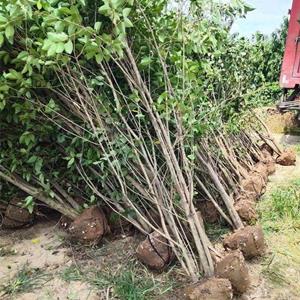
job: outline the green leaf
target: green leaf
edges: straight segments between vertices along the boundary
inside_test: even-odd
[[[94,28],[97,33],[99,33],[100,27],[101,29],[102,22],[97,22],[94,24]]]
[[[25,132],[20,136],[19,141],[21,144],[25,144],[27,146],[31,143],[35,141],[35,136],[31,133],[27,131]]]
[[[56,31],[61,32],[63,31],[65,26],[63,21],[59,21],[55,23],[55,27],[54,25]]]
[[[63,52],[65,48],[65,44],[63,43],[57,43],[55,47],[56,47],[56,51],[54,51],[58,54],[62,53]]]
[[[40,10],[42,9],[42,5],[41,1],[37,1],[37,5],[36,3],[38,10]]]
[[[14,33],[15,31],[13,25],[9,24],[5,29],[5,35],[8,41],[12,44],[13,42]]]
[[[24,201],[25,201],[25,205],[32,203],[33,199],[33,197],[31,196],[27,196]]]
[[[24,206],[28,209],[29,213],[32,214],[34,209],[34,204],[33,197],[31,196],[27,196],[24,200],[25,204]]]
[[[6,100],[4,99],[3,98],[0,102],[0,111],[4,109],[6,105]]]
[[[123,11],[123,16],[124,18],[128,17],[129,13],[130,15],[131,8],[124,8]]]
[[[94,195],[91,195],[90,200],[90,202],[91,204],[95,202],[95,200],[96,200]]]
[[[98,11],[100,14],[106,15],[111,9],[107,4],[105,4],[99,8]]]
[[[54,44],[51,44],[47,52],[48,57],[49,56],[53,56],[56,52],[56,44],[52,43]]]
[[[8,21],[9,20],[5,17],[1,15],[0,16],[0,23],[7,23]]]
[[[133,27],[133,25],[132,23],[128,18],[124,18],[124,23],[126,28],[128,28]]]
[[[99,64],[102,62],[103,58],[103,54],[101,53],[99,53],[95,55],[96,62]]]
[[[56,109],[56,105],[53,99],[50,99],[48,103],[45,107],[45,112],[47,113],[51,113],[55,111]]]
[[[29,30],[31,32],[38,31],[39,29],[39,27],[35,25],[34,25],[30,27]]]
[[[245,3],[244,8],[245,13],[247,13],[255,10],[255,8],[247,4],[247,6]]]
[[[112,7],[115,9],[116,9],[123,5],[124,4],[124,0],[111,0]]]
[[[71,40],[67,40],[69,41],[64,45],[64,50],[65,48],[66,53],[71,54],[73,50],[73,44]]]
[[[0,34],[0,48],[2,46],[4,41],[4,37],[3,34]]]
[[[68,34],[71,35],[75,33],[76,27],[75,25],[71,24],[68,26]]]
[[[146,66],[150,65],[152,61],[151,57],[144,57],[141,61],[141,66]]]
[[[35,163],[34,168],[34,169],[36,173],[36,174],[40,174],[43,163],[43,159],[39,158],[38,158]]]
[[[26,162],[30,163],[30,164],[35,162],[38,158],[38,157],[34,155],[30,157],[30,159]]]
[[[69,168],[73,165],[75,160],[73,156],[68,162],[67,167]]]
[[[53,43],[48,39],[46,39],[43,44],[42,49],[43,50],[48,50]]]
[[[49,32],[48,35],[48,39],[53,42],[64,42],[68,40],[68,35],[66,33],[62,32],[58,33],[54,32]]]
[[[65,140],[65,136],[61,134],[57,136],[57,139],[58,143],[63,143]]]
[[[8,70],[10,71],[9,73],[5,74],[4,75],[5,78],[11,80],[22,80],[23,78],[22,74],[13,69]]]

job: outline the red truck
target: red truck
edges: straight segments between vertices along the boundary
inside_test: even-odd
[[[280,85],[284,90],[284,96],[282,100],[279,105],[280,110],[300,110],[300,98],[299,100],[300,92],[300,0],[293,0],[292,7],[290,11],[290,16],[288,32],[284,56],[282,66],[280,80]],[[293,89],[293,91],[288,97],[288,91]]]

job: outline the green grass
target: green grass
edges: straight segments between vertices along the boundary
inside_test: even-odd
[[[61,272],[60,275],[61,279],[62,279],[67,282],[75,281],[79,281],[83,279],[84,275],[78,267],[74,265],[70,265],[72,266],[68,267]]]
[[[300,288],[299,284],[300,272],[300,188],[300,179],[299,179],[277,187],[263,198],[258,204],[258,209],[260,217],[260,224],[263,226],[269,250],[269,255],[265,257],[262,273],[269,282],[280,289],[287,286],[295,295],[295,299],[300,299]]]
[[[292,228],[296,229],[300,228],[300,180],[296,180],[289,184],[282,186],[276,188],[271,194],[267,196],[259,203],[258,208],[261,223],[266,231],[279,231],[285,228]]]
[[[16,274],[15,276],[6,283],[1,286],[0,287],[0,295],[9,295],[11,296],[20,293],[29,292],[34,290],[34,289],[39,287],[49,280],[49,275],[44,273],[41,269],[36,269],[30,268],[26,263]]]
[[[289,278],[287,278],[285,272],[284,273],[284,268],[278,260],[277,256],[274,253],[270,256],[265,258],[265,260],[263,263],[263,267],[262,272],[265,277],[274,284],[278,286],[281,286],[288,285],[290,282]]]
[[[100,290],[107,289],[108,287],[112,287],[113,295],[119,299],[124,300],[141,300],[152,299],[156,296],[161,296],[173,288],[174,282],[172,279],[168,278],[168,280],[164,282],[155,278],[143,265],[130,263],[121,267],[117,270],[113,270],[112,268],[103,269],[99,270],[93,269],[84,270],[84,268],[76,265],[73,265],[65,269],[60,275],[62,279],[68,282],[73,281],[80,281],[88,283],[93,288]]]
[[[136,273],[130,270],[128,271],[124,271],[115,277],[114,281],[115,291],[116,295],[121,299],[136,300],[150,299],[146,296],[150,296],[152,292],[159,288],[159,284],[149,277],[140,276]]]

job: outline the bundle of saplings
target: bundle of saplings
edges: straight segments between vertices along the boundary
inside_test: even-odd
[[[209,1],[191,1],[185,4],[160,0],[52,1],[19,0],[15,1],[2,1],[0,5],[0,58],[2,64],[0,78],[0,115],[1,129],[0,174],[1,179],[19,188],[30,196],[25,204],[31,207],[39,200],[73,220],[82,212],[83,207],[95,205],[119,214],[149,238],[137,249],[141,260],[150,240],[150,249],[155,244],[167,252],[167,256],[157,255],[164,262],[157,267],[162,269],[176,257],[187,275],[195,282],[203,275],[214,276],[217,264],[223,256],[215,250],[206,233],[202,216],[209,205],[216,210],[219,217],[233,229],[243,229],[244,225],[234,202],[241,194],[249,200],[258,198],[265,182],[264,170],[254,171],[259,161],[266,169],[272,162],[272,155],[281,154],[270,139],[263,125],[249,109],[254,106],[249,96],[256,88],[250,79],[256,75],[243,72],[250,63],[245,55],[238,59],[231,51],[240,47],[250,52],[252,47],[244,48],[244,42],[230,36],[230,26],[236,17],[244,16],[250,8],[240,0],[225,4]],[[257,189],[251,190],[252,181],[262,177],[264,181]],[[233,260],[243,261],[241,253],[232,255]],[[260,232],[260,228],[249,228],[250,235]],[[228,242],[226,248],[240,249]],[[260,236],[257,251],[261,253]]]

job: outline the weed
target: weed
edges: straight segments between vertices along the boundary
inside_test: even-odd
[[[87,278],[87,282],[92,286],[98,289],[103,289],[108,287],[109,286],[113,285],[113,280],[114,276],[111,274],[111,270],[96,270],[94,271],[89,273],[88,277]]]
[[[78,281],[82,280],[83,276],[83,274],[80,269],[76,266],[75,265],[71,265],[71,266],[64,269],[60,275],[60,276],[64,281],[69,282],[74,281]]]
[[[129,271],[124,271],[114,278],[114,289],[115,293],[120,299],[137,300],[142,300],[154,290],[156,289],[157,283],[153,280],[148,277],[145,278],[137,276],[137,274],[132,270],[127,270]]]
[[[160,281],[154,278],[152,274],[147,271],[143,266],[130,263],[130,264],[122,266],[119,270],[115,271],[110,268],[98,270],[93,269],[89,269],[85,271],[74,265],[64,270],[61,274],[61,278],[67,281],[75,281],[79,280],[87,283],[98,290],[103,290],[112,287],[113,295],[119,299],[134,300],[152,299],[155,295],[161,295],[171,290],[174,284],[173,280],[169,279],[165,282]]]
[[[10,248],[6,247],[0,247],[0,257],[11,256],[16,255],[17,253],[16,251]]]
[[[284,268],[277,260],[276,262],[275,254],[273,254],[270,258],[269,256],[263,265],[263,267],[262,272],[266,278],[270,280],[273,283],[279,286],[281,286],[289,284],[289,280],[285,278]]]
[[[300,242],[300,179],[278,187],[272,192],[264,197],[258,204],[258,208],[260,216],[260,222],[265,230],[267,242],[272,252],[271,256],[267,257],[263,267],[262,273],[267,280],[276,286],[282,287],[289,286],[298,297],[300,294],[300,289],[298,284],[300,273],[300,250],[299,246]]]
[[[44,273],[41,269],[38,268],[34,269],[30,268],[26,263],[17,273],[16,275],[5,284],[0,287],[0,292],[4,295],[13,295],[18,293],[27,292],[28,292],[37,287],[42,285],[47,281],[49,280],[49,275]]]
[[[266,197],[260,202],[258,206],[258,210],[260,214],[260,218],[263,226],[267,231],[277,231],[282,230],[282,226],[285,226],[287,228],[298,228],[300,225],[300,191],[299,187],[300,183],[299,181],[295,181],[288,185],[279,187],[274,191],[272,192],[270,196]]]

